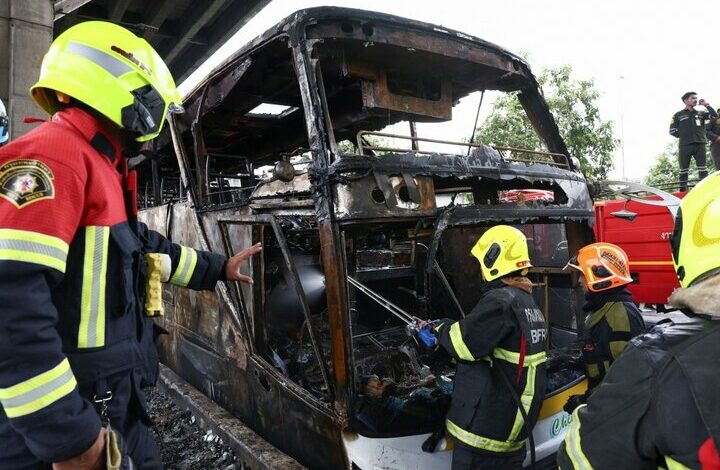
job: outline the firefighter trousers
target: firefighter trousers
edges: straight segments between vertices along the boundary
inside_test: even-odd
[[[679,177],[680,191],[686,191],[688,184],[689,166],[692,158],[696,159],[695,160],[698,172],[698,180],[704,179],[708,173],[706,163],[707,157],[705,143],[692,143],[679,146],[679,169],[680,167]]]
[[[456,444],[453,452],[452,465],[452,470],[522,470],[522,465],[524,458],[524,454],[517,454],[509,456],[499,455],[492,455],[475,452],[465,447]]]
[[[159,451],[151,431],[148,427],[149,419],[146,413],[145,393],[139,387],[139,373],[132,371],[126,371],[109,377],[103,381],[103,387],[107,387],[112,393],[112,398],[108,403],[108,414],[111,426],[122,436],[122,452],[129,454],[136,469],[143,470],[162,470],[162,465]],[[0,408],[0,469],[5,470],[28,470],[51,469],[51,463],[39,461],[28,449],[22,437],[12,429],[8,420]],[[97,393],[95,384],[90,385],[80,385],[80,394],[90,401]]]

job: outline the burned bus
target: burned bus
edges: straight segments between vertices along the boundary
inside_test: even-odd
[[[228,255],[259,241],[265,250],[243,267],[255,284],[219,283],[214,292],[194,292],[167,285],[162,295],[166,313],[156,323],[169,334],[158,337],[162,362],[236,416],[274,446],[311,468],[450,468],[453,442],[440,437],[433,453],[421,449],[442,427],[452,391],[454,367],[448,357],[419,344],[397,312],[423,318],[463,318],[478,301],[480,270],[469,249],[486,229],[499,223],[516,226],[527,235],[534,267],[529,275],[535,284],[534,297],[550,324],[547,395],[534,434],[536,460],[551,462],[570,418],[561,409],[569,395],[583,392],[586,386],[574,344],[582,317],[580,292],[563,269],[569,253],[592,240],[593,204],[577,160],[570,157],[538,84],[525,61],[495,45],[453,30],[402,18],[358,10],[324,7],[298,11],[240,50],[211,73],[185,98],[185,114],[172,118],[167,132],[155,143],[155,157],[138,164],[142,220],[175,242]],[[471,142],[474,112],[462,123],[458,107],[485,92],[516,93],[544,147],[537,149],[516,149]],[[452,140],[436,130],[448,124],[465,128],[469,138]],[[549,191],[553,197],[534,199],[505,197],[510,191]]]

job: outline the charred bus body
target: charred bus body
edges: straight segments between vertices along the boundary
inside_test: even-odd
[[[139,164],[141,219],[176,242],[228,254],[261,240],[265,251],[245,267],[255,285],[219,284],[213,294],[166,287],[164,293],[165,314],[157,323],[169,333],[159,340],[162,361],[283,451],[312,468],[449,468],[452,443],[441,439],[435,454],[419,449],[427,436],[441,427],[452,390],[453,368],[447,357],[422,347],[378,298],[421,318],[461,317],[475,306],[480,281],[479,267],[468,251],[485,229],[499,223],[516,225],[529,237],[536,301],[552,326],[547,344],[551,356],[548,395],[534,434],[538,457],[551,459],[568,423],[562,407],[567,396],[585,387],[572,346],[580,313],[578,292],[562,269],[571,251],[591,241],[592,203],[583,175],[568,153],[532,73],[522,59],[479,39],[424,23],[358,10],[321,8],[299,11],[235,54],[206,78],[186,99],[186,114],[174,119],[155,149],[166,158]],[[534,151],[445,142],[432,127],[455,121],[458,103],[485,91],[516,92],[545,148]],[[552,191],[552,199],[506,202],[505,192],[523,189]],[[464,129],[470,134],[474,112]]]

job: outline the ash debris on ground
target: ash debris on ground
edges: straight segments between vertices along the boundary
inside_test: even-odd
[[[203,430],[199,425],[189,410],[181,410],[175,403],[156,388],[147,389],[148,407],[148,412],[155,424],[153,430],[161,455],[163,465],[165,469],[190,470],[201,469],[240,470],[244,468],[235,454],[228,446],[224,445],[221,439],[209,430]]]

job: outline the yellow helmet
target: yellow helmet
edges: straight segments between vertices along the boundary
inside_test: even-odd
[[[39,106],[51,114],[61,109],[52,90],[61,92],[89,106],[108,118],[119,126],[137,134],[136,140],[141,142],[153,139],[160,133],[167,113],[182,112],[182,98],[175,85],[172,75],[160,56],[147,42],[121,26],[101,21],[90,21],[77,24],[64,32],[55,39],[43,60],[39,80],[30,90],[32,97]]]
[[[471,254],[480,262],[482,275],[485,281],[490,281],[514,272],[532,267],[529,257],[527,239],[521,231],[513,227],[505,225],[499,225],[491,228],[482,235],[471,250]]]
[[[714,273],[720,272],[720,172],[715,172],[696,185],[681,201],[671,239],[672,252],[675,269],[682,287],[688,287],[696,281]]]

